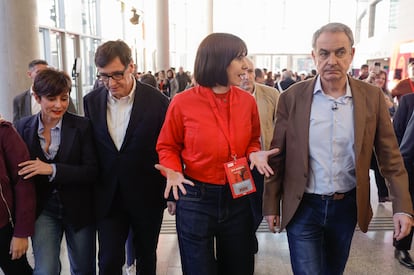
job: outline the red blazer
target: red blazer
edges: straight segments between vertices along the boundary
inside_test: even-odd
[[[17,164],[30,159],[28,150],[24,142],[9,122],[1,121],[0,124],[0,183],[2,196],[0,196],[0,229],[9,223],[9,216],[8,207],[14,217],[15,226],[13,235],[16,237],[27,237],[32,235],[34,231],[35,212],[36,198],[34,185],[31,180],[25,180],[17,174],[19,169]]]
[[[212,109],[210,100],[214,96],[211,88],[197,86],[176,95],[173,99],[167,112],[166,119],[160,133],[156,147],[159,155],[160,164],[177,171],[183,172],[183,163],[185,167],[184,174],[194,179],[204,182],[216,184],[225,184],[226,180],[224,168],[224,163],[232,160],[229,143],[222,130]],[[259,116],[255,100],[250,94],[232,85],[229,92],[229,104],[230,108],[229,129],[231,140],[231,144],[238,157],[248,157],[250,153],[260,150],[260,127]]]

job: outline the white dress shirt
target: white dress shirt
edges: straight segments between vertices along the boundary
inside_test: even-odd
[[[134,79],[132,89],[128,96],[123,97],[119,99],[116,98],[111,95],[110,91],[108,91],[107,107],[107,122],[108,130],[113,141],[118,150],[121,148],[126,132],[130,119],[132,108],[134,101],[134,96],[136,85],[136,83]]]

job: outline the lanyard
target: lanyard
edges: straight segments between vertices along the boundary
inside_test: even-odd
[[[237,156],[237,155],[232,145],[233,136],[232,135],[232,131],[229,130],[225,124],[225,122],[220,115],[219,112],[217,105],[214,99],[213,91],[207,91],[207,97],[215,117],[218,122],[219,126],[223,133],[227,141],[230,148],[231,155],[235,160]],[[231,126],[231,108],[232,98],[233,92],[232,94],[230,89],[229,94],[229,126]],[[200,85],[198,88],[200,89]]]

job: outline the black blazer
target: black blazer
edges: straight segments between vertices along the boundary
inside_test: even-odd
[[[85,115],[91,120],[100,166],[100,179],[96,187],[96,207],[98,218],[104,217],[108,212],[112,204],[115,193],[119,190],[124,207],[133,211],[142,211],[142,209],[158,209],[166,206],[163,196],[166,180],[153,166],[159,162],[158,155],[155,148],[159,133],[164,121],[169,101],[161,92],[150,86],[136,81],[136,86],[130,119],[122,145],[119,151],[116,147],[109,133],[107,125],[107,104],[108,90],[104,87],[97,88],[84,97],[84,107]]]
[[[59,149],[54,161],[46,161],[40,146],[40,143],[37,132],[38,126],[38,115],[35,115],[21,119],[15,125],[19,133],[22,137],[29,149],[31,159],[38,157],[44,161],[56,164],[56,174],[53,181],[49,183],[49,177],[40,175],[34,177],[36,189],[37,205],[37,217],[41,212],[45,204],[51,195],[53,190],[57,189],[63,205],[64,211],[64,220],[72,225],[77,229],[95,222],[94,213],[93,187],[96,181],[98,173],[98,167],[96,156],[95,146],[93,142],[91,126],[88,119],[74,115],[66,112],[63,117],[61,133],[61,140]]]
[[[395,133],[399,144],[400,144],[404,135],[407,126],[412,114],[414,110],[414,93],[410,93],[405,95],[400,98],[398,107],[393,117],[393,124]]]
[[[13,100],[13,123],[14,123],[18,120],[24,117],[30,116],[32,115],[31,106],[31,91],[30,89],[16,96]],[[76,109],[74,104],[71,98],[70,99],[68,110],[71,114],[72,113],[76,114]]]

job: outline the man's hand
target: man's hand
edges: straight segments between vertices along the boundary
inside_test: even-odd
[[[18,259],[23,256],[26,252],[28,248],[28,238],[23,238],[13,237],[10,244],[10,249],[9,253],[11,254],[11,259],[14,260]]]
[[[172,201],[167,201],[167,205],[168,213],[173,216],[175,215],[176,211],[176,202]]]
[[[401,213],[397,213],[393,215],[394,229],[394,237],[397,241],[400,240],[409,234],[413,225],[413,219],[407,215]]]
[[[52,165],[48,163],[46,163],[42,161],[38,158],[35,159],[37,160],[29,160],[18,164],[18,167],[22,167],[21,168],[18,172],[19,175],[23,175],[25,180],[26,179],[30,178],[36,175],[52,175],[53,171]]]
[[[265,218],[267,222],[269,230],[273,233],[275,233],[279,230],[280,226],[280,216],[272,215],[267,215],[269,216],[265,216]]]
[[[174,199],[177,200],[179,199],[178,191],[178,187],[184,195],[186,194],[186,190],[183,184],[187,184],[193,186],[194,186],[194,183],[189,180],[185,179],[182,173],[178,172],[159,164],[155,164],[155,168],[164,173],[165,177],[167,178],[167,182],[164,194],[164,198],[168,199],[171,188],[173,192]]]
[[[250,165],[250,169],[252,169],[256,167],[260,174],[264,175],[267,177],[274,174],[273,170],[272,169],[268,164],[268,160],[269,156],[276,154],[278,154],[280,150],[279,148],[275,148],[267,151],[259,151],[251,153],[249,157],[251,163]]]

